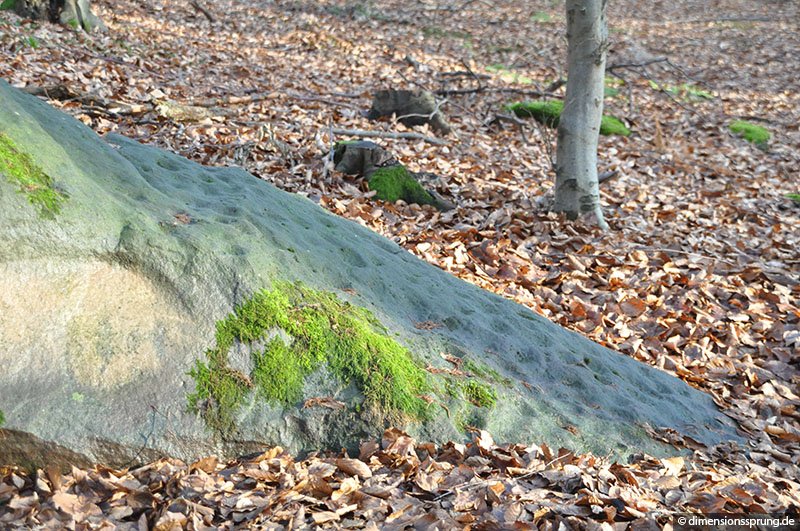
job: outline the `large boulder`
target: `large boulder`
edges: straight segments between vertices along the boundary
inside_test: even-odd
[[[663,455],[671,450],[648,436],[646,426],[671,428],[707,444],[736,438],[735,431],[707,395],[662,372],[604,348],[554,324],[519,305],[464,282],[416,258],[392,242],[235,168],[209,168],[117,135],[100,138],[83,124],[0,80],[0,406],[6,422],[0,432],[0,461],[28,465],[98,461],[117,466],[168,455],[188,460],[210,452],[232,456],[255,451],[263,444],[280,444],[295,451],[356,446],[360,439],[378,434],[388,424],[400,424],[420,438],[442,441],[464,438],[469,425],[487,429],[499,440],[532,441],[622,456],[641,450]]]

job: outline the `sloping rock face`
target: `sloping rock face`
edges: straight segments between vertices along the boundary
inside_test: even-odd
[[[296,451],[357,446],[360,439],[378,434],[389,423],[399,423],[417,437],[441,441],[463,439],[468,425],[488,429],[497,440],[529,441],[623,456],[633,451],[670,452],[646,435],[645,426],[672,428],[707,444],[737,437],[709,397],[669,375],[613,352],[561,328],[521,306],[470,285],[418,259],[390,241],[235,168],[208,168],[116,135],[102,139],[74,119],[0,81],[0,136],[8,147],[0,157],[0,233],[0,408],[6,420],[0,432],[0,461],[36,466],[85,460],[121,465],[167,455],[189,460],[206,454],[241,455],[275,443]],[[18,175],[27,163],[49,179],[28,185]],[[442,353],[462,359],[457,366],[443,359]]]

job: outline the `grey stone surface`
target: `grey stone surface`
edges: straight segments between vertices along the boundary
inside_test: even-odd
[[[675,452],[648,437],[643,426],[668,427],[706,443],[736,438],[734,430],[707,395],[662,372],[604,348],[554,324],[523,307],[460,280],[412,256],[392,242],[352,222],[333,216],[304,198],[284,192],[238,168],[206,168],[175,155],[112,134],[103,139],[72,118],[0,81],[0,131],[26,150],[69,196],[55,219],[43,219],[7,179],[0,178],[0,404],[7,422],[0,434],[0,461],[25,459],[39,465],[50,447],[56,460],[76,455],[118,466],[166,454],[189,460],[212,452],[231,456],[255,450],[265,444],[279,444],[296,451],[354,446],[360,438],[380,433],[383,427],[353,409],[282,407],[262,403],[254,396],[239,415],[240,432],[235,439],[219,440],[187,406],[187,395],[195,388],[188,369],[213,345],[215,323],[256,290],[267,288],[276,280],[299,280],[371,310],[396,338],[425,363],[444,368],[443,352],[481,361],[512,381],[510,386],[497,385],[499,400],[494,410],[474,410],[469,420],[489,430],[498,441],[536,442],[622,456],[640,450],[661,454]],[[431,422],[405,426],[416,437],[439,440],[466,438],[443,410]],[[352,401],[358,390],[340,385],[322,370],[307,379],[306,396],[329,395]],[[414,328],[420,321],[437,321],[447,326],[427,331]],[[185,224],[176,215],[190,216]]]

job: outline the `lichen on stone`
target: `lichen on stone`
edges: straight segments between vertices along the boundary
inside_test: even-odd
[[[743,120],[737,120],[728,125],[731,132],[740,136],[749,142],[754,144],[762,149],[766,147],[771,136],[769,131],[765,128]]]
[[[560,116],[563,111],[564,105],[563,101],[557,100],[550,100],[548,101],[535,101],[517,102],[506,105],[505,109],[512,112],[517,116],[523,118],[533,118],[544,125],[554,128],[558,126]],[[630,129],[619,119],[613,116],[604,114],[601,119],[600,134],[605,135],[612,135],[627,136],[631,134]]]
[[[428,192],[422,186],[403,165],[399,164],[380,168],[371,174],[368,181],[370,190],[376,191],[375,197],[385,201],[394,202],[401,199],[407,203],[437,205],[436,199]]]
[[[53,180],[37,165],[28,154],[20,150],[7,135],[0,133],[0,174],[4,175],[8,181],[17,186],[20,192],[27,196],[29,202],[38,209],[41,216],[52,219],[59,213],[63,203],[68,197],[66,193],[55,188]]]
[[[346,385],[354,384],[364,397],[364,402],[394,419],[423,420],[430,415],[430,406],[423,397],[430,389],[426,372],[404,347],[386,334],[386,330],[369,311],[341,301],[332,293],[313,290],[300,284],[277,282],[273,289],[259,291],[235,309],[233,313],[217,323],[215,347],[206,352],[206,360],[198,360],[190,373],[196,383],[195,392],[189,396],[190,407],[202,414],[210,427],[224,435],[236,431],[235,418],[237,411],[252,392],[260,401],[287,406],[298,404],[303,398],[303,388],[306,378],[324,366],[331,375]],[[246,375],[229,366],[228,354],[237,342],[253,346],[266,341],[266,347],[253,349],[252,371]],[[270,333],[280,329],[292,339],[288,342],[279,334]]]

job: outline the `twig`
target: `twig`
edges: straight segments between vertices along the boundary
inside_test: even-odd
[[[598,175],[598,184],[602,183],[615,177],[620,173],[616,170],[612,170],[604,172],[603,172]]]
[[[274,99],[282,94],[274,91],[240,96],[229,96],[196,101],[192,102],[191,105],[203,107],[218,107],[230,105],[235,105],[248,104],[269,99]],[[298,93],[283,93],[287,98],[303,101],[315,101],[337,106],[351,108],[357,110],[361,108],[351,103],[341,102],[316,95],[299,94]]]
[[[55,84],[53,85],[35,86],[31,85],[25,87],[24,91],[35,96],[43,96],[47,98],[62,101],[75,101],[96,112],[102,109],[106,113],[111,115],[130,114],[142,114],[153,109],[153,105],[149,103],[143,104],[130,104],[107,99],[100,96],[75,90],[63,84]]]
[[[412,113],[399,116],[396,116],[394,122],[402,121],[403,119],[416,117],[423,118],[427,119],[428,121],[433,120],[435,115],[440,112],[440,106],[447,102],[447,98],[442,100],[437,100],[435,103],[435,107],[433,111],[428,114]]]
[[[607,69],[608,72],[612,72],[616,69],[637,69],[642,68],[649,65],[658,63],[669,62],[669,59],[666,57],[659,57],[637,63],[616,63],[608,66]]]
[[[426,91],[436,93],[435,91],[431,91],[429,87],[422,83],[412,80],[408,79],[401,71],[397,71],[397,74],[405,81],[410,84],[415,85]],[[474,112],[457,103],[453,102],[452,105],[464,112],[464,113],[473,115],[476,119],[480,120]],[[479,128],[472,124],[468,122],[464,122],[468,125],[475,131],[477,132]]]
[[[639,68],[644,78],[653,84],[658,87],[657,91],[667,96],[674,103],[686,111],[699,117],[703,122],[707,121],[706,117],[701,113],[692,108],[687,106],[678,100],[673,94],[661,87],[649,74],[646,67],[647,65],[662,62],[666,63],[682,73],[682,70],[673,64],[665,57],[655,59],[638,64],[629,64],[617,65],[618,67],[635,68],[633,67]]]
[[[462,58],[460,61],[470,75],[475,79],[478,84],[479,87],[482,87],[483,85],[481,78],[476,75],[471,68],[467,62]]]
[[[548,93],[556,91],[567,83],[567,80],[563,79],[564,78],[559,78],[559,79],[550,84],[544,91]]]
[[[420,134],[412,132],[394,132],[370,131],[355,129],[349,129],[333,128],[332,131],[335,134],[362,137],[373,137],[399,139],[407,139],[422,140],[428,143],[436,145],[448,145],[445,141]]]
[[[521,135],[525,143],[529,143],[525,130],[526,122],[519,118],[513,115],[497,113],[491,120],[485,122],[485,126],[491,126],[497,123],[504,122],[509,122],[515,124],[519,126]]]
[[[767,118],[762,116],[748,115],[736,115],[730,117],[734,118],[751,121],[758,121],[766,123],[776,124],[785,127],[789,127],[791,126],[790,122],[786,121],[779,120],[772,118]],[[723,115],[724,119],[730,118],[727,116]]]
[[[781,20],[772,18],[760,16],[746,17],[726,17],[703,19],[692,19],[672,21],[672,20],[660,22],[653,22],[650,24],[659,26],[676,24],[702,24],[726,22],[778,22]]]
[[[487,74],[477,74],[471,71],[461,71],[441,72],[437,75],[440,77],[471,77],[479,79],[491,79],[492,76]]]
[[[303,101],[313,101],[325,103],[336,106],[349,108],[357,110],[361,110],[361,107],[350,103],[342,102],[319,96],[313,95],[307,95],[288,93],[287,96],[292,99]]]
[[[549,92],[539,90],[521,89],[506,87],[490,87],[480,86],[480,87],[465,89],[443,89],[435,91],[434,93],[441,96],[470,94],[481,93],[512,93],[540,97],[563,98],[563,96]]]
[[[210,12],[203,7],[195,0],[191,0],[190,5],[205,16],[209,22],[214,23],[215,21],[214,17],[210,13]]]

